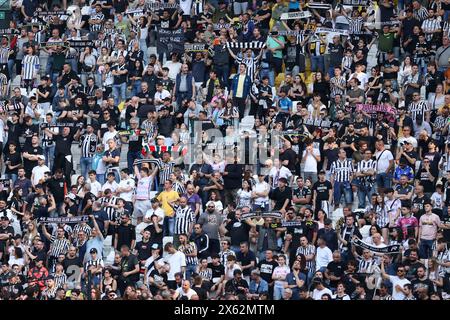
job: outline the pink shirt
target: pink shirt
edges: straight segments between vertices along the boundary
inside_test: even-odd
[[[420,238],[426,240],[435,240],[438,228],[441,223],[439,216],[433,213],[431,214],[426,214],[422,215],[419,222],[419,226],[421,227],[421,234]]]

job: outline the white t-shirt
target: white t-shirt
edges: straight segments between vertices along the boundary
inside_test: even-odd
[[[316,255],[316,271],[320,269],[322,267],[327,267],[328,264],[332,261],[333,261],[332,252],[329,248],[325,246],[324,248],[318,247],[317,246]]]
[[[332,291],[330,289],[326,288],[325,288],[321,290],[315,289],[314,289],[312,297],[315,300],[321,300],[322,295],[326,294],[330,294],[328,295],[332,296]]]
[[[363,73],[357,73],[355,72],[350,76],[350,80],[351,79],[355,77],[360,81],[360,85],[358,87],[363,90],[365,90],[365,86],[368,82],[368,78],[367,74],[362,72]]]
[[[431,197],[431,200],[434,201],[434,205],[433,208],[438,209],[442,209],[443,207],[443,196],[436,192],[434,192]]]
[[[389,274],[389,280],[391,281],[393,289],[392,290],[392,299],[395,300],[404,300],[405,296],[402,291],[398,291],[395,289],[396,285],[400,285],[403,289],[403,286],[406,284],[410,284],[410,281],[405,278],[403,279],[401,279],[397,276],[390,276]]]
[[[91,187],[91,191],[90,192],[94,194],[96,196],[98,196],[99,192],[102,190],[102,186],[101,185],[98,181],[94,181],[94,182],[89,181],[88,183],[89,183]]]
[[[255,185],[253,189],[253,191],[260,193],[268,191],[270,191],[270,185],[265,181],[261,182],[263,183],[257,182]],[[261,205],[262,203],[266,203],[269,201],[269,197],[267,196],[265,197],[258,197],[254,199],[254,203],[258,205]]]
[[[105,132],[103,137],[102,142],[105,148],[105,150],[109,150],[109,147],[107,141],[110,139],[114,139],[116,136],[118,132],[115,130],[112,132],[108,130],[108,131]]]
[[[197,292],[190,288],[189,289],[187,293],[183,291],[183,288],[179,288],[175,291],[179,293],[177,300],[178,299],[182,298],[180,297],[185,297],[189,300],[191,300],[191,297],[198,294],[197,293]]]
[[[50,169],[45,165],[41,166],[35,166],[32,170],[32,174],[34,174],[33,183],[35,185],[39,183],[39,180],[43,178],[45,172],[50,172]]]
[[[131,187],[132,189],[128,192],[120,192],[119,194],[120,198],[124,199],[126,202],[130,202],[132,201],[132,197],[134,190],[135,186],[135,182],[134,179],[129,178],[125,180],[121,180],[118,186],[121,188],[126,188]]]
[[[163,225],[164,217],[164,210],[161,208],[157,208],[156,210],[152,208],[150,208],[145,214],[144,218],[149,220],[154,213],[158,218],[162,218],[162,220],[158,223],[161,225]]]
[[[393,155],[392,155],[391,151],[385,149],[384,151],[377,151],[375,154],[375,158],[377,161],[376,167],[377,171],[377,174],[384,173],[385,173],[389,166],[389,161],[394,159]]]
[[[274,167],[270,170],[269,174],[272,178],[273,183],[273,187],[275,187],[275,189],[278,185],[278,179],[281,178],[286,178],[289,182],[289,180],[292,175],[291,171],[287,168],[285,166],[281,166],[281,167],[282,168],[278,169],[275,167]],[[280,171],[279,172],[279,173],[276,172]]]
[[[163,67],[167,67],[169,69],[168,76],[173,80],[175,80],[178,73],[180,73],[182,65],[180,62],[177,62],[167,61],[164,65]]]
[[[113,181],[111,184],[109,181],[105,182],[101,189],[103,193],[106,189],[109,189],[114,193],[117,189],[119,186],[116,181]]]
[[[179,251],[177,251],[173,254],[169,254],[165,257],[165,261],[170,265],[170,269],[167,274],[168,278],[168,281],[174,281],[175,279],[175,274],[179,272],[181,272],[181,268],[186,266],[186,261],[185,254]]]
[[[317,173],[317,161],[315,157],[314,157],[310,154],[306,155],[306,150],[304,150],[303,153],[303,158],[305,159],[304,168],[304,172],[308,172]],[[320,152],[319,149],[315,148],[313,148],[313,154],[316,156],[320,156]]]

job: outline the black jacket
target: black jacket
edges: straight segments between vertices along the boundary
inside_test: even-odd
[[[238,189],[241,187],[242,183],[242,179],[243,169],[242,165],[238,164],[227,164],[224,171],[229,173],[228,174],[223,176],[224,182],[224,188],[227,189]]]

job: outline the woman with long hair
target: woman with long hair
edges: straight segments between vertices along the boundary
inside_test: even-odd
[[[305,97],[307,96],[307,88],[305,83],[300,75],[296,75],[294,78],[294,81],[292,86],[289,92],[289,97],[294,101],[299,101],[304,102],[306,101]]]
[[[229,126],[233,126],[236,128],[238,127],[239,111],[237,107],[233,106],[233,102],[230,100],[228,100],[225,107],[222,112],[219,116],[219,118],[223,119],[224,122],[222,131],[228,127]]]
[[[30,220],[27,225],[27,228],[23,237],[23,241],[24,245],[28,246],[32,246],[34,241],[39,235],[37,228],[36,221],[34,220]]]
[[[319,71],[315,73],[315,79],[313,82],[313,92],[319,93],[321,100],[324,105],[327,105],[329,101],[330,87],[329,80],[325,79],[324,74],[320,71]]]
[[[398,83],[403,83],[406,78],[412,73],[412,60],[410,55],[406,55],[401,64],[399,69],[398,76]]]
[[[382,87],[383,81],[383,79],[380,73],[380,70],[378,66],[374,66],[371,70],[371,75],[369,78],[366,91],[366,97],[371,97],[375,100],[377,100]]]
[[[364,240],[365,243],[372,245],[373,243],[372,236],[377,233],[381,234],[382,232],[381,228],[378,225],[374,224],[375,225],[371,225],[369,230],[369,234]],[[382,236],[381,241],[383,243],[384,243],[384,239]]]
[[[252,208],[252,199],[251,195],[252,189],[251,185],[247,180],[243,180],[241,188],[237,191],[237,206],[240,207],[248,206],[248,207]]]
[[[387,209],[385,205],[384,197],[381,195],[377,195],[376,202],[374,209],[375,214],[373,219],[376,224],[381,227],[382,231],[382,235],[383,239],[387,239],[388,238],[389,226],[389,215]]]
[[[100,290],[102,293],[106,293],[109,291],[116,291],[117,289],[117,282],[112,275],[111,270],[110,268],[105,268],[103,278],[100,284]]]
[[[317,212],[317,217],[316,221],[318,226],[318,230],[324,228],[324,222],[327,218],[327,215],[323,209],[319,209]]]
[[[430,120],[433,124],[438,114],[440,108],[446,104],[445,101],[445,97],[444,88],[442,83],[438,83],[436,86],[435,92],[430,92],[428,96],[428,104],[431,115],[430,116]]]
[[[26,207],[25,204],[24,200],[22,199],[23,193],[23,189],[19,187],[15,188],[14,188],[12,192],[12,196],[10,202],[10,208],[11,212],[15,215],[19,221],[21,220],[25,212]]]
[[[130,70],[128,78],[129,80],[129,84],[131,88],[131,94],[132,96],[136,96],[141,90],[142,76],[144,69],[144,68],[141,61],[137,59],[136,60],[133,64],[133,68]]]

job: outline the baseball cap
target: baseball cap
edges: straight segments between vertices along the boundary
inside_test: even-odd
[[[327,225],[331,225],[332,224],[332,220],[328,218],[324,220],[324,224]]]
[[[152,250],[156,250],[160,249],[160,247],[158,243],[154,243],[151,247]]]
[[[38,155],[38,159],[45,160],[45,156],[43,155]]]
[[[158,140],[159,139],[164,139],[166,138],[162,135],[158,135],[156,139]]]
[[[92,254],[93,253],[98,253],[97,249],[95,248],[91,248],[89,252]]]

